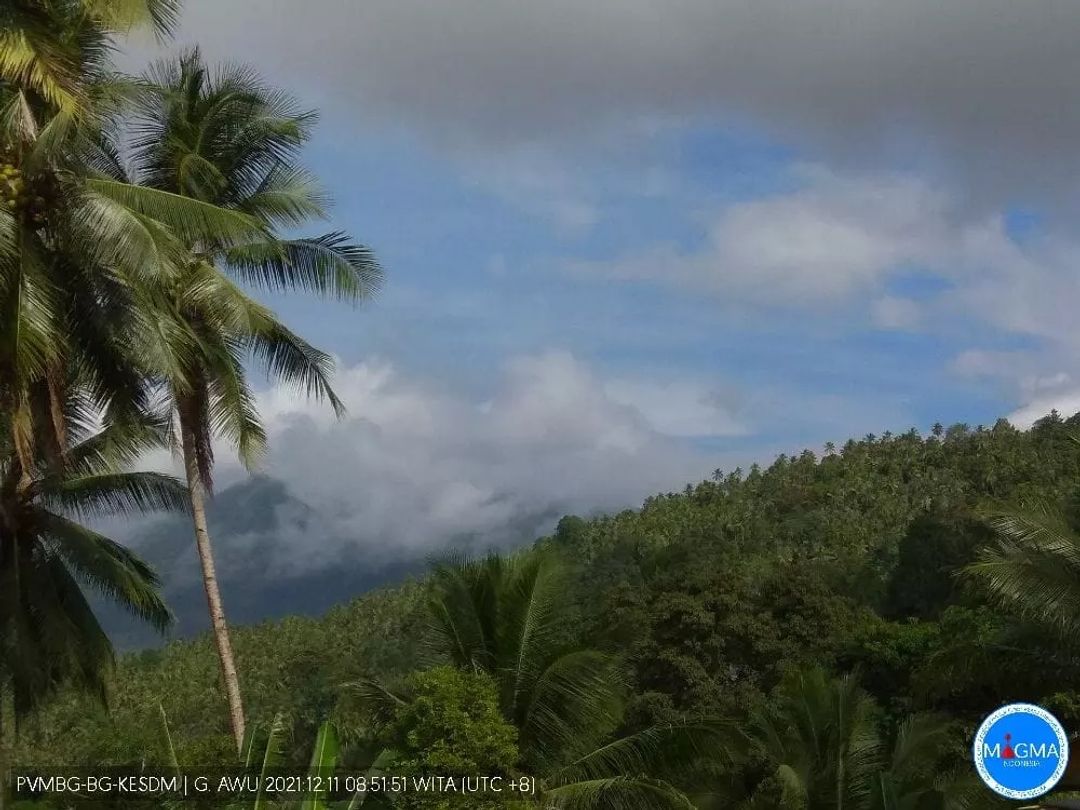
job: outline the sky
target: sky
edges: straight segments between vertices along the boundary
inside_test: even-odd
[[[350,411],[342,422],[291,392],[265,386],[260,399],[273,444],[263,469],[325,517],[324,537],[389,554],[430,550],[460,535],[500,536],[527,515],[613,511],[732,468],[852,437],[960,422],[989,425],[1004,415],[1023,427],[1050,410],[1080,411],[1080,193],[1079,5],[1073,0],[599,0],[453,0],[189,0],[174,49],[198,42],[209,59],[244,62],[321,113],[306,159],[335,201],[332,223],[377,251],[387,282],[378,298],[358,309],[299,297],[270,299],[291,326],[339,358],[338,388]],[[297,568],[311,563],[302,538],[291,537],[284,560]],[[219,481],[242,478],[223,453]]]

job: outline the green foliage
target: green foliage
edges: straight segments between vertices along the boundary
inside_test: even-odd
[[[22,0],[10,0],[0,11],[0,86],[4,91],[0,97],[7,105],[29,107],[38,99],[66,114],[87,114],[93,97],[86,64],[87,52],[102,45],[112,35],[126,33],[134,28],[151,28],[164,35],[175,23],[179,5],[176,0]]]
[[[433,775],[455,777],[506,776],[513,770],[519,758],[516,728],[504,719],[499,704],[498,689],[494,680],[484,672],[472,673],[445,666],[415,673],[409,677],[406,686],[408,697],[397,709],[386,734],[386,743],[395,751],[390,768],[394,774],[409,778]],[[453,806],[491,807],[504,805],[496,796],[471,796],[466,803],[453,801],[446,795],[409,795],[401,796],[395,805],[402,807],[444,808]]]
[[[744,711],[775,685],[788,667],[811,663],[834,664],[852,634],[874,617],[871,611],[834,589],[813,561],[795,561],[777,564],[728,559],[706,540],[696,543],[670,547],[657,552],[642,571],[643,583],[613,588],[598,635],[628,640],[636,688],[632,717],[641,724],[722,716]]]
[[[544,770],[591,749],[617,725],[621,710],[622,682],[613,655],[582,646],[568,625],[566,607],[570,601],[564,569],[554,555],[541,552],[507,557],[495,554],[479,560],[459,560],[437,565],[433,571],[429,611],[433,649],[461,668],[488,672],[497,682],[502,713],[518,728],[522,759],[531,769]]]
[[[65,691],[23,724],[15,753],[16,761],[48,767],[78,764],[127,766],[145,762],[168,765],[168,756],[160,732],[160,704],[168,716],[177,758],[184,767],[205,767],[235,762],[236,752],[221,705],[223,696],[216,655],[210,636],[122,657],[107,684],[108,710],[76,692]],[[290,767],[305,767],[318,728],[335,710],[342,684],[370,677],[402,678],[417,666],[416,641],[421,625],[422,594],[414,585],[375,593],[334,609],[319,619],[294,618],[235,630],[234,641],[238,661],[244,672],[249,725],[265,732],[281,714],[287,731],[282,738],[284,764]],[[345,713],[338,724],[346,733],[353,727],[351,715]]]
[[[992,515],[990,522],[998,537],[998,543],[982,550],[978,560],[968,566],[965,573],[988,591],[996,602],[1065,635],[1071,635],[1080,625],[1080,536],[1068,523],[1064,513],[1043,503],[1034,508],[1002,512]]]
[[[493,554],[479,560],[459,560],[439,565],[433,571],[429,609],[434,647],[462,670],[486,672],[497,682],[501,713],[517,729],[523,769],[540,778],[544,806],[587,809],[611,807],[639,808],[687,806],[688,798],[664,777],[685,771],[688,763],[704,755],[704,730],[684,725],[649,728],[620,737],[610,736],[622,721],[624,687],[616,656],[582,645],[582,636],[572,623],[575,613],[568,574],[559,556],[544,547],[509,557]]]
[[[928,440],[912,435],[860,441],[820,460],[806,454],[649,500],[641,511],[588,520],[568,518],[530,553],[441,563],[426,582],[369,595],[318,620],[295,619],[238,631],[236,645],[249,696],[251,722],[265,730],[282,713],[282,763],[304,767],[323,719],[333,716],[348,767],[368,767],[382,748],[412,758],[410,768],[470,768],[501,729],[516,732],[517,754],[500,766],[538,777],[541,807],[737,807],[822,806],[818,796],[840,790],[850,808],[978,806],[987,796],[942,776],[967,765],[969,737],[985,713],[1011,699],[1033,700],[1052,708],[1068,723],[1080,722],[1080,650],[1060,633],[1060,621],[955,573],[1013,544],[1016,557],[1067,553],[1080,463],[1080,448],[1068,438],[1077,420],[1050,420],[1025,433],[1000,425],[989,431],[950,430]],[[16,753],[19,761],[129,763],[169,759],[156,728],[159,701],[173,721],[173,747],[180,763],[231,761],[212,645],[202,638],[122,660],[112,681],[109,714],[68,691],[26,721]],[[1057,535],[1040,530],[998,540],[983,519],[987,504],[1033,502],[1038,495]],[[344,693],[341,685],[359,681],[381,683],[381,708]],[[821,712],[822,737],[807,739],[799,712]],[[716,725],[745,731],[718,742]],[[1061,576],[1059,616],[1072,596]],[[1055,574],[1067,573],[1070,560],[1054,560]],[[897,756],[914,747],[925,759]]]
[[[875,704],[851,676],[831,680],[823,670],[818,668],[790,673],[767,708],[757,711],[745,727],[732,731],[734,757],[748,752],[763,755],[767,777],[750,790],[753,807],[774,807],[789,810],[889,810],[901,807],[946,808],[956,806],[949,800],[959,788],[959,779],[944,776],[942,767],[949,739],[949,726],[943,719],[927,715],[913,715],[901,723],[890,740],[883,735],[875,716]]]
[[[914,518],[900,543],[897,563],[889,578],[883,613],[891,618],[936,619],[948,605],[961,601],[962,594],[956,572],[974,561],[976,554],[990,542],[994,535],[991,527],[973,515],[963,513],[947,515],[927,513]]]
[[[1072,504],[1080,474],[1080,449],[1070,437],[1080,420],[1046,419],[1025,433],[1000,423],[990,430],[951,430],[925,440],[914,433],[849,442],[839,451],[819,459],[808,453],[779,459],[767,469],[738,470],[677,493],[650,498],[641,510],[583,522],[564,520],[550,543],[565,549],[575,563],[580,607],[591,644],[617,643],[630,652],[633,722],[640,724],[709,713],[738,716],[760,701],[787,669],[810,664],[867,670],[867,685],[891,712],[905,713],[922,706],[970,715],[987,711],[1003,685],[989,683],[990,673],[970,673],[948,688],[926,689],[926,680],[948,659],[961,660],[960,646],[972,648],[1010,623],[1006,617],[966,620],[986,596],[957,578],[957,568],[973,561],[992,534],[981,518],[984,505],[1043,499],[1058,508]],[[1045,691],[1046,682],[1027,657],[1027,673],[1015,682]],[[1070,664],[1058,650],[1053,678],[1067,678]]]
[[[85,428],[68,436],[70,443],[58,460],[37,459],[27,468],[13,446],[9,420],[0,412],[0,711],[4,711],[5,695],[10,693],[16,717],[23,716],[63,684],[71,683],[100,695],[113,660],[113,649],[83,591],[84,586],[163,631],[172,618],[160,596],[158,575],[129,550],[79,522],[85,518],[184,508],[184,490],[180,482],[166,475],[125,471],[126,454],[117,448],[131,449],[153,434],[115,423],[93,434]],[[69,412],[85,407],[85,403],[68,402]]]

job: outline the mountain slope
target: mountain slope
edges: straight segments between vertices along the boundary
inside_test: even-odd
[[[703,717],[739,717],[774,687],[787,667],[815,663],[841,670],[859,669],[880,703],[897,716],[917,706],[946,712],[966,723],[1006,699],[1045,699],[1065,722],[1080,722],[1080,695],[1061,689],[1080,680],[1080,665],[1037,634],[1025,636],[1024,644],[1043,652],[991,666],[980,665],[1009,620],[956,580],[955,573],[988,537],[978,516],[981,505],[1037,499],[1061,507],[1080,524],[1080,445],[1075,440],[1080,420],[1050,416],[1026,432],[1000,422],[989,430],[955,427],[924,439],[916,435],[867,437],[818,458],[811,452],[777,459],[769,468],[723,474],[680,493],[651,497],[642,509],[594,519],[564,518],[553,535],[537,542],[558,548],[568,558],[579,619],[568,630],[584,644],[617,650],[626,661],[630,725]],[[361,676],[396,677],[424,663],[423,585],[407,583],[366,594],[315,619],[292,617],[236,630],[236,646],[252,719],[257,725],[284,711],[295,723],[294,751],[300,757],[317,720],[343,710],[344,683]],[[158,702],[177,723],[176,736],[186,755],[229,750],[216,666],[207,636],[124,658],[114,680],[111,717],[87,698],[68,693],[20,732],[24,762],[132,762],[155,755]],[[330,580],[316,578],[302,587],[290,578],[264,591],[291,604],[318,605]],[[272,482],[259,481],[234,495],[256,513],[283,494]],[[236,579],[224,592],[233,605],[245,605]],[[178,551],[161,535],[162,554]],[[247,571],[258,567],[257,555],[246,559]],[[304,509],[292,504],[298,522],[304,520]],[[241,518],[222,514],[221,526]],[[342,584],[354,576],[335,570]]]

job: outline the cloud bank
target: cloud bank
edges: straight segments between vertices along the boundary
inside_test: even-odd
[[[639,505],[646,496],[707,477],[724,458],[695,449],[686,436],[719,436],[744,431],[735,414],[725,408],[724,396],[707,385],[685,381],[668,386],[651,381],[603,379],[569,353],[552,351],[510,360],[491,397],[477,401],[407,376],[386,362],[369,361],[339,371],[335,387],[349,408],[349,417],[336,422],[328,410],[281,387],[262,393],[259,405],[270,435],[270,454],[258,471],[285,484],[289,496],[305,506],[300,516],[294,503],[273,530],[232,537],[230,554],[244,556],[247,542],[259,546],[259,567],[264,574],[297,575],[361,552],[375,565],[411,559],[455,545],[479,548],[506,543],[520,544],[551,528],[561,514],[612,511]],[[223,485],[243,478],[221,447],[218,476]],[[664,396],[672,408],[658,408],[658,397]]]
[[[492,3],[479,0],[433,3],[422,0],[308,0],[187,0],[183,39],[202,42],[214,56],[250,61],[338,116],[366,125],[386,123],[440,143],[485,148],[580,138],[602,138],[606,151],[619,136],[653,131],[674,121],[742,121],[766,128],[783,141],[822,151],[836,164],[889,154],[910,159],[917,151],[955,176],[975,195],[1009,196],[1023,191],[1072,193],[1080,125],[1080,51],[1075,46],[1080,6],[1071,0],[969,0],[892,2],[885,0],[611,0]]]

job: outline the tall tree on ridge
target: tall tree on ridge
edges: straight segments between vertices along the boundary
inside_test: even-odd
[[[277,232],[325,216],[324,200],[312,177],[294,162],[308,136],[313,115],[298,110],[288,96],[264,87],[252,71],[229,66],[212,75],[196,49],[159,66],[149,75],[149,84],[132,124],[133,182],[164,193],[232,210],[259,223],[262,232],[247,241],[189,240],[187,262],[179,274],[163,277],[153,287],[151,307],[159,317],[140,342],[149,375],[168,398],[185,467],[197,549],[228,703],[231,728],[238,747],[244,742],[245,721],[241,690],[208,530],[205,500],[211,489],[214,437],[230,441],[248,466],[263,452],[265,440],[244,365],[253,358],[271,377],[298,386],[308,395],[327,400],[339,415],[344,409],[330,386],[331,358],[288,330],[269,309],[250,298],[236,282],[272,290],[306,290],[358,303],[373,294],[381,280],[381,269],[371,253],[338,232],[310,238],[286,238]],[[115,180],[128,180],[117,162]]]

